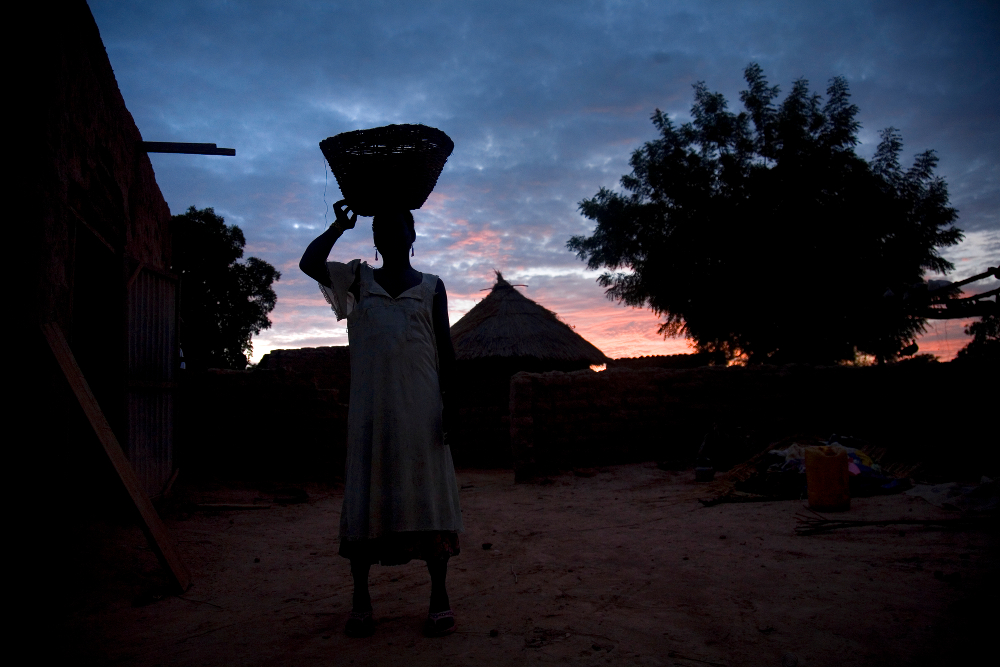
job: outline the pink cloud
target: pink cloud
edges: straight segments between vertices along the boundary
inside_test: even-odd
[[[954,359],[959,349],[968,344],[972,337],[964,333],[964,329],[977,318],[954,320],[928,320],[925,333],[917,337],[916,341],[919,347],[919,353],[929,353],[937,356],[940,361],[949,361]]]
[[[431,193],[421,208],[421,210],[432,213],[441,213],[449,201],[453,201],[455,197],[449,195],[444,192],[436,191]]]

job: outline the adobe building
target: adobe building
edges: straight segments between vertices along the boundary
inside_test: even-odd
[[[171,272],[171,214],[160,191],[140,133],[125,104],[93,16],[84,0],[32,4],[24,19],[18,19],[20,51],[16,104],[15,192],[20,204],[16,225],[23,239],[17,253],[26,304],[15,325],[35,353],[28,355],[40,382],[37,395],[25,397],[37,422],[65,429],[45,446],[65,448],[44,452],[55,460],[71,460],[86,438],[97,441],[72,414],[80,411],[66,398],[65,383],[39,333],[41,324],[53,322],[61,329],[113,430],[148,495],[158,495],[174,469],[174,398],[178,367],[178,277]]]

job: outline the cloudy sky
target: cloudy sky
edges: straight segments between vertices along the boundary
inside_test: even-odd
[[[604,186],[616,187],[633,150],[656,135],[648,117],[657,107],[685,121],[695,81],[703,81],[737,107],[744,66],[759,62],[771,82],[787,92],[793,79],[804,76],[820,93],[834,74],[847,77],[862,123],[860,154],[870,157],[880,129],[895,125],[903,134],[906,163],[914,153],[935,148],[967,240],[945,253],[958,267],[950,279],[971,275],[1000,262],[1000,15],[996,2],[671,2],[449,1],[401,2],[141,2],[90,0],[91,5],[126,103],[146,141],[214,142],[237,150],[237,157],[151,155],[160,187],[173,213],[209,206],[246,232],[248,254],[260,256],[282,270],[272,328],[255,337],[255,360],[272,348],[346,344],[346,329],[336,322],[314,284],[296,269],[301,252],[334,216],[326,207],[341,195],[317,145],[321,139],[341,132],[393,123],[421,123],[444,129],[456,146],[430,200],[415,214],[418,235],[414,267],[442,276],[449,290],[453,323],[483,296],[497,269],[612,357],[687,352],[686,341],[658,338],[653,314],[607,301],[594,277],[564,246],[570,235],[590,233],[593,225],[578,213],[578,203]],[[370,219],[364,218],[335,248],[331,259],[366,258],[374,264]],[[947,359],[963,341],[960,322],[937,323],[920,344]]]

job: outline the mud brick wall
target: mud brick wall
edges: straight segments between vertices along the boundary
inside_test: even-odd
[[[257,366],[257,370],[276,370],[289,371],[300,375],[290,377],[298,377],[305,383],[313,383],[319,390],[336,390],[335,398],[346,405],[349,401],[351,371],[349,347],[345,346],[287,349],[276,349],[263,356]]]
[[[181,387],[178,432],[178,466],[184,475],[235,480],[335,481],[343,477],[348,406],[344,394],[330,382],[319,381],[311,374],[280,369],[251,371],[214,370],[184,377]]]
[[[85,1],[23,3],[13,27],[19,39],[13,40],[16,65],[10,72],[8,174],[9,228],[15,236],[13,257],[18,285],[14,318],[15,349],[27,351],[22,391],[17,392],[25,405],[14,409],[24,423],[34,425],[33,449],[45,453],[51,486],[60,489],[59,497],[89,497],[96,480],[113,495],[121,483],[105,474],[106,465],[88,422],[77,418],[80,409],[39,334],[38,323],[56,322],[67,338],[78,363],[113,430],[134,464],[138,458],[129,437],[133,414],[129,405],[128,332],[128,298],[130,281],[142,267],[161,273],[171,271],[170,211],[157,184],[150,159],[141,149],[142,137],[122,97],[97,26]],[[169,445],[156,449],[154,459],[169,460]]]
[[[451,413],[447,437],[456,467],[461,468],[511,468],[510,428],[507,406],[499,403],[495,404],[463,405]]]
[[[245,478],[280,470],[282,476],[342,477],[346,442],[346,424],[350,392],[350,355],[348,346],[271,350],[252,371],[211,371],[205,375],[189,375],[185,378],[183,412],[181,416],[182,457],[188,470],[220,477]],[[509,374],[466,372],[459,368],[449,413],[449,442],[457,467],[511,468],[508,418]]]
[[[458,468],[510,468],[512,464],[510,457],[510,429],[508,416],[511,373],[468,371],[459,363],[452,388],[448,398],[447,435],[455,464]]]
[[[517,480],[526,480],[571,468],[652,460],[692,464],[701,441],[714,423],[728,436],[711,452],[716,469],[725,469],[745,459],[776,439],[799,433],[826,436],[832,433],[852,435],[887,449],[886,459],[924,463],[921,473],[928,478],[966,478],[998,471],[998,442],[995,413],[996,368],[964,364],[905,363],[890,366],[862,368],[798,366],[742,368],[707,367],[691,369],[609,369],[603,372],[581,371],[569,373],[518,374],[512,378],[510,389],[511,446]]]
[[[94,19],[85,1],[74,0],[54,5],[36,2],[19,26],[27,53],[19,53],[24,87],[18,90],[18,103],[13,105],[17,140],[25,143],[13,167],[15,206],[25,206],[18,227],[28,233],[30,246],[22,253],[30,268],[25,289],[30,291],[36,321],[57,321],[73,343],[76,325],[73,300],[81,262],[109,264],[122,285],[139,263],[168,272],[171,259],[170,211],[158,187],[150,159],[140,148],[142,137],[122,97]]]
[[[710,365],[713,356],[706,353],[691,353],[689,354],[661,355],[650,355],[638,357],[613,359],[606,364],[608,369],[630,369],[634,370],[648,368],[688,369]]]
[[[235,480],[273,479],[327,481],[343,479],[350,391],[349,349],[345,347],[274,351],[264,357],[253,371],[216,370],[184,375],[180,393],[178,436],[178,464],[184,475]],[[457,467],[511,468],[507,404],[501,400],[510,394],[506,378],[491,378],[461,386],[465,400],[451,412],[449,440]],[[496,393],[502,398],[491,401]]]

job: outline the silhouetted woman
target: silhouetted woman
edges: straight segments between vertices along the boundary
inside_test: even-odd
[[[345,487],[340,529],[340,555],[350,559],[354,583],[353,607],[345,629],[351,636],[369,636],[374,630],[368,580],[370,564],[399,565],[416,558],[426,561],[432,584],[429,615],[424,631],[429,635],[453,633],[455,625],[445,585],[448,558],[459,553],[458,531],[463,530],[451,451],[442,441],[443,394],[454,359],[447,310],[447,294],[440,278],[414,270],[408,262],[415,236],[413,216],[408,210],[386,212],[373,217],[373,233],[377,251],[383,255],[383,268],[375,269],[358,259],[345,263],[325,261],[336,240],[358,220],[343,200],[334,205],[336,222],[308,246],[299,264],[302,271],[319,282],[338,319],[347,319],[350,349],[351,381]]]

